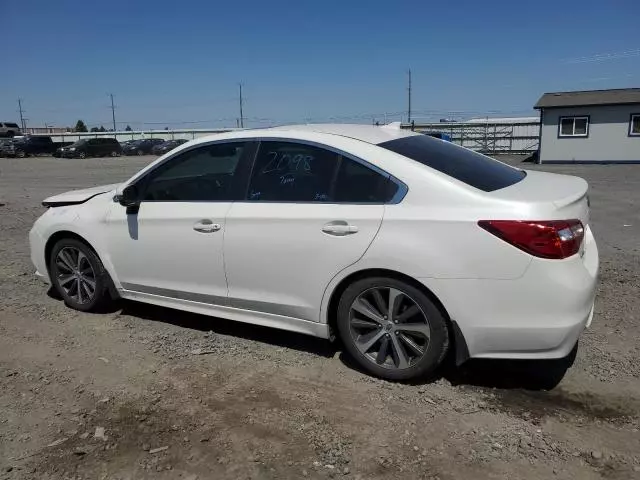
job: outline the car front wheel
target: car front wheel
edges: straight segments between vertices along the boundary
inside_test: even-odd
[[[409,380],[431,376],[443,359],[448,349],[449,339],[445,316],[425,293],[409,283],[394,278],[376,277],[358,280],[346,288],[339,302],[337,324],[339,333],[346,350],[364,370],[378,377],[390,380]]]
[[[102,263],[94,251],[84,243],[76,239],[68,238],[58,241],[53,247],[50,259],[49,269],[53,285],[69,307],[82,311],[95,311],[101,307],[111,298],[108,291],[108,275]]]

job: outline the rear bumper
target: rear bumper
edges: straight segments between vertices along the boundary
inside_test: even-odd
[[[582,257],[578,255],[561,261],[534,258],[523,277],[514,280],[461,279],[444,280],[420,279],[442,302],[452,319],[456,321],[472,358],[547,359],[563,358],[569,354],[583,331],[592,322],[599,261],[597,247],[591,231],[587,228],[585,238],[585,251]]]

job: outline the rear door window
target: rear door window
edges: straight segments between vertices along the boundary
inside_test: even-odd
[[[478,189],[489,192],[507,187],[519,182],[526,176],[525,172],[488,157],[451,143],[432,138],[426,135],[413,135],[382,143],[378,146],[402,155],[445,174]]]
[[[390,201],[398,189],[397,184],[390,180],[388,176],[382,174],[363,164],[351,159],[343,157],[341,161],[333,192],[333,198],[336,203],[386,203]]]
[[[261,141],[259,149],[253,167],[248,193],[247,200],[254,201],[303,202],[326,202],[331,200],[331,186],[340,158],[340,154],[314,146],[299,143],[274,141]]]

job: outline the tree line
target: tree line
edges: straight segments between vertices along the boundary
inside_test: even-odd
[[[77,122],[73,130],[75,132],[87,132],[89,131],[84,121],[80,119]],[[104,126],[98,127],[92,127],[89,132],[102,132],[113,131],[113,129],[106,130]],[[132,129],[128,124],[124,131],[132,131]]]

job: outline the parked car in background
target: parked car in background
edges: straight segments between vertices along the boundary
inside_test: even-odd
[[[17,123],[5,122],[0,122],[0,137],[7,137],[11,138],[13,137],[22,135],[21,130]]]
[[[150,138],[148,139],[142,139],[133,141],[127,145],[123,150],[123,155],[140,155],[151,154],[153,147],[160,144],[165,142],[165,140],[160,138]]]
[[[69,307],[88,312],[117,297],[328,338],[339,336],[347,353],[367,372],[386,379],[405,380],[429,377],[449,352],[458,365],[470,358],[557,360],[539,365],[541,389],[556,386],[575,357],[578,338],[593,319],[599,254],[589,223],[588,182],[576,177],[516,168],[451,143],[391,126],[343,125],[303,125],[231,132],[200,138],[150,164],[124,183],[62,193],[44,200],[47,209],[30,231],[31,257],[39,276],[51,283]]]
[[[13,141],[13,139],[9,138],[0,138],[0,157],[3,156],[2,153],[2,149],[7,145],[11,144]]]
[[[91,138],[87,139],[82,139],[69,146],[58,148],[54,154],[55,157],[72,158],[100,157],[107,156],[119,156],[122,152],[122,148],[119,142],[114,138]]]
[[[33,155],[46,154],[52,154],[55,150],[53,141],[50,136],[25,136],[23,137],[15,138],[1,146],[0,147],[0,156],[9,157],[15,157],[22,158]]]
[[[176,139],[174,140],[169,140],[157,145],[152,148],[152,153],[155,155],[162,155],[172,150],[178,146],[189,141],[185,139]]]

